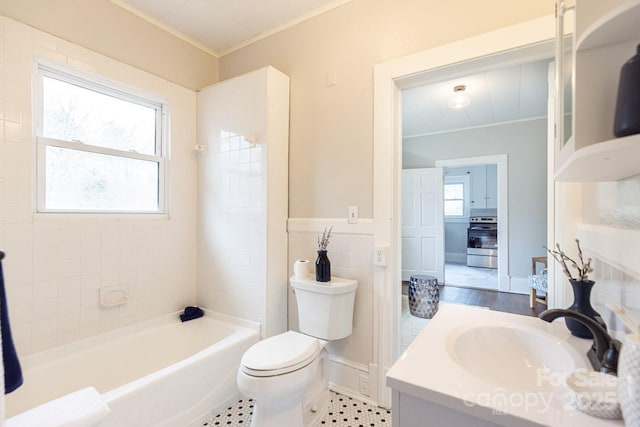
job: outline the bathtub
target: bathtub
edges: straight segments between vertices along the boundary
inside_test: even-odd
[[[260,339],[258,324],[226,318],[208,311],[204,317],[181,324],[177,314],[145,322],[141,325],[124,328],[24,358],[23,363],[24,385],[6,397],[6,416],[10,417],[48,401],[88,386],[96,387],[112,411],[99,426],[104,427],[184,427],[196,425],[203,419],[237,397],[236,376],[242,354]]]

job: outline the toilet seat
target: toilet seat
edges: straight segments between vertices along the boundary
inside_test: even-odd
[[[281,375],[297,370],[311,363],[318,355],[323,347],[317,338],[292,331],[287,332],[265,339],[255,344],[245,352],[241,360],[241,369],[245,374],[258,377],[265,377]]]

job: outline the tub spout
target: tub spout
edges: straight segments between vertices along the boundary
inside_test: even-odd
[[[611,337],[606,330],[596,321],[582,314],[570,310],[562,309],[551,309],[545,311],[539,315],[540,319],[550,322],[561,317],[567,317],[575,320],[581,323],[590,330],[593,336],[593,344],[587,355],[594,370],[617,375],[617,360],[621,346],[621,342]]]

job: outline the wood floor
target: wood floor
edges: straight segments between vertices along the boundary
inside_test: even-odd
[[[449,285],[444,286],[440,285],[440,301],[454,303],[487,307],[492,310],[506,312],[523,315],[536,316],[546,310],[546,306],[538,302],[534,309],[529,308],[529,296],[526,295],[488,290],[457,287]],[[403,282],[403,294],[405,294],[408,286],[408,282]]]

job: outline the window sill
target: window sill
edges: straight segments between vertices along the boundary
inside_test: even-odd
[[[133,220],[137,221],[144,220],[169,220],[170,218],[169,213],[87,213],[49,212],[38,212],[33,214],[33,218],[34,222],[59,221],[77,221],[86,219],[87,220]]]

